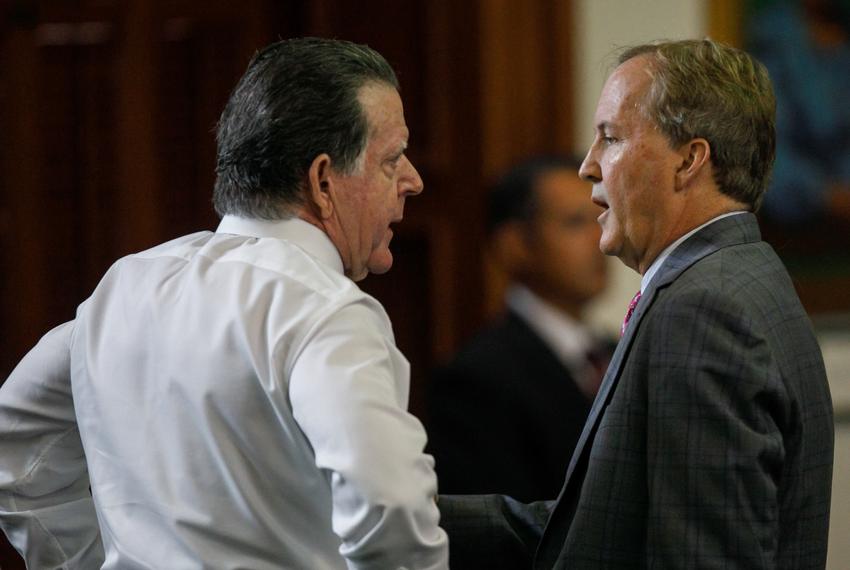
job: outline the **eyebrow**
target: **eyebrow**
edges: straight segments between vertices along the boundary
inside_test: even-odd
[[[392,153],[389,155],[394,158],[403,154],[407,150],[408,146],[408,141],[404,139],[399,146],[394,147]]]

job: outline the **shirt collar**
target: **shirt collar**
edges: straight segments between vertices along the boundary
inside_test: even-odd
[[[705,227],[721,219],[732,216],[747,213],[743,211],[735,211],[722,214],[714,218],[695,228],[677,239],[664,249],[655,259],[642,277],[640,291],[642,295],[663,263],[678,246],[690,237]]]
[[[586,352],[593,346],[593,338],[586,327],[562,311],[542,299],[525,286],[514,284],[508,290],[506,296],[506,302],[509,308],[522,318],[546,343],[564,364],[570,367],[584,360]]]
[[[317,227],[297,217],[281,220],[269,221],[243,218],[232,215],[224,215],[215,233],[237,235],[249,237],[279,239],[293,243],[305,251],[312,257],[329,266],[340,273],[344,273],[344,267],[338,251],[326,233]]]

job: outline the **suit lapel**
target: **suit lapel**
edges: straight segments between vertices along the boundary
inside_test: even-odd
[[[583,482],[589,451],[599,422],[621,375],[622,370],[643,317],[650,309],[659,291],[670,285],[680,274],[697,261],[725,247],[738,244],[756,242],[761,240],[756,218],[751,212],[724,218],[705,227],[679,245],[667,258],[640,298],[624,334],[617,346],[573,454],[566,473],[565,481],[547,525],[538,550],[538,558],[554,555],[546,552],[547,539],[551,540],[559,527],[565,532],[572,517],[571,509],[563,505],[575,506],[580,489],[575,487]],[[572,494],[576,496],[576,500],[571,499]]]

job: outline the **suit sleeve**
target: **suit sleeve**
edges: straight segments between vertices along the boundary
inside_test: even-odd
[[[89,486],[89,481],[85,458],[76,422],[71,392],[69,347],[73,323],[66,323],[48,333],[22,360],[0,389],[0,524],[10,541],[22,555],[30,568],[90,569],[99,567],[103,560],[103,550]]]
[[[782,429],[788,418],[787,401],[771,351],[759,334],[746,308],[720,293],[702,290],[681,295],[648,316],[649,338],[653,339],[649,357],[647,436],[647,469],[649,500],[647,523],[647,566],[670,568],[703,568],[714,567],[758,569],[774,567],[778,529],[778,485],[784,454]]]
[[[427,423],[429,438],[429,450],[435,458],[440,492],[452,494],[507,493],[523,500],[547,499],[551,497],[540,497],[527,472],[529,463],[521,460],[529,453],[528,437],[518,426],[517,416],[523,412],[519,398],[510,393],[510,383],[495,376],[485,379],[486,372],[456,362],[439,370],[428,387],[428,404]]]
[[[462,570],[518,570],[531,567],[536,549],[554,503],[550,501],[525,504],[503,495],[441,495],[438,503],[441,514],[441,525],[447,532],[451,541],[450,556],[450,568]]]

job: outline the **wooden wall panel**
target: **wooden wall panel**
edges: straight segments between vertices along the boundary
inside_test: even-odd
[[[161,168],[158,184],[161,189],[160,201],[166,233],[176,236],[215,227],[218,220],[211,203],[211,192],[215,177],[215,149],[214,128],[231,90],[247,65],[248,57],[239,48],[243,42],[241,31],[189,19],[172,19],[165,22],[163,49],[158,53],[155,124],[157,141],[156,159]]]
[[[120,256],[180,234],[214,226],[210,195],[214,173],[214,138],[212,131],[223,104],[254,50],[271,40],[275,25],[268,19],[293,12],[262,1],[255,4],[268,10],[259,14],[223,1],[184,3],[182,14],[174,2],[94,1],[23,3],[2,21],[3,105],[0,116],[4,125],[0,169],[3,191],[0,197],[0,240],[2,259],[0,310],[4,325],[0,362],[2,378],[43,332],[74,315],[75,306],[87,296],[110,263]]]
[[[572,3],[552,0],[519,3],[508,0],[494,0],[482,5],[479,58],[482,88],[481,95],[482,115],[481,134],[483,179],[486,186],[490,185],[512,165],[534,154],[571,152],[574,132],[573,119],[574,106],[573,77],[575,66],[572,53],[573,23]],[[484,314],[489,317],[501,311],[507,278],[484,251],[478,267],[484,276]]]
[[[12,28],[4,32],[0,66],[2,97],[0,111],[2,118],[2,182],[0,186],[0,254],[2,261],[0,280],[2,328],[0,335],[0,374],[4,379],[14,363],[43,332],[50,321],[49,302],[45,295],[49,265],[43,233],[49,231],[49,215],[39,204],[47,202],[41,180],[44,173],[41,165],[34,159],[39,153],[39,138],[35,127],[39,119],[39,103],[35,97],[21,97],[25,93],[37,93],[39,80],[37,48],[31,32]]]
[[[743,29],[745,6],[745,0],[707,0],[708,32],[709,36],[716,40],[738,47],[743,47]]]
[[[114,211],[117,185],[114,150],[117,142],[112,127],[115,117],[111,110],[115,92],[111,73],[112,55],[111,35],[112,23],[103,20],[78,23],[45,23],[36,28],[39,62],[39,86],[31,95],[39,102],[40,111],[34,130],[40,137],[35,158],[42,167],[40,185],[45,197],[38,205],[43,210],[50,229],[42,239],[50,239],[45,252],[49,260],[44,277],[47,288],[44,298],[49,299],[48,312],[63,321],[72,318],[75,305],[85,297],[111,262],[115,254],[111,237],[115,232],[110,214]]]
[[[494,0],[482,6],[481,16],[482,24],[479,57],[482,74],[482,137],[485,177],[489,179],[500,174],[513,163],[537,152],[569,151],[573,134],[572,117],[573,98],[572,89],[572,10],[570,3],[551,1],[517,3],[509,0]]]

